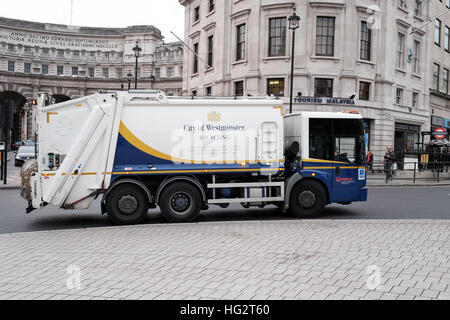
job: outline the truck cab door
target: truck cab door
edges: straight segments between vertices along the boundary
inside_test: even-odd
[[[333,202],[349,202],[354,201],[360,198],[359,167],[356,160],[355,150],[357,150],[356,145],[359,141],[357,135],[353,136],[345,133],[346,128],[339,128],[339,126],[349,126],[348,120],[344,122],[338,119],[334,121],[333,129],[334,127],[333,143],[334,147],[333,174]]]

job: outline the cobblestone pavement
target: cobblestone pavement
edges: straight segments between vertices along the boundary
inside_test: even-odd
[[[0,299],[388,299],[450,299],[450,221],[415,220],[299,220],[295,221],[262,221],[155,225],[9,234],[0,235]],[[378,265],[381,278],[377,278],[377,268],[368,266]],[[78,267],[80,272],[80,282],[77,277]],[[81,289],[75,288],[80,283]]]

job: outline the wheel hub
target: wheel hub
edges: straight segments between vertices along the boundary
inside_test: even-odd
[[[136,198],[132,195],[125,195],[120,198],[118,202],[118,207],[121,212],[126,215],[130,215],[134,213],[137,210],[138,206],[138,202]]]
[[[178,213],[183,213],[189,209],[191,205],[190,197],[184,193],[176,193],[176,194],[172,196],[171,201],[170,201],[172,209]]]
[[[305,191],[300,192],[298,196],[298,204],[303,208],[307,209],[311,208],[316,204],[317,200],[316,196],[312,191],[308,190],[303,190]]]

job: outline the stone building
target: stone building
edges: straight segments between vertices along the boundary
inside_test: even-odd
[[[405,152],[417,150],[421,132],[430,130],[432,112],[445,120],[450,117],[447,93],[449,80],[445,80],[444,68],[450,68],[448,52],[444,48],[448,41],[445,26],[450,26],[450,14],[446,10],[446,0],[345,0],[178,0],[185,8],[185,42],[193,49],[184,51],[183,93],[189,95],[214,95],[221,96],[244,95],[279,95],[285,101],[285,113],[289,102],[292,31],[288,29],[288,19],[295,11],[301,17],[300,26],[295,32],[293,110],[333,111],[356,110],[363,116],[368,146],[375,153],[375,161],[383,161],[385,146],[394,146],[398,160],[402,160]],[[438,48],[434,43],[434,17],[440,13],[442,46]],[[433,61],[440,65],[440,90],[433,90]]]
[[[139,59],[138,76],[138,89],[160,89],[171,95],[181,95],[182,82],[183,46],[179,43],[164,43],[160,30],[153,26],[133,26],[125,28],[94,28],[40,23],[4,18],[0,18],[0,138],[3,141],[3,127],[6,104],[13,103],[13,128],[11,134],[14,141],[33,137],[33,109],[30,101],[36,98],[38,92],[48,92],[58,101],[64,101],[93,93],[99,90],[127,90],[129,82],[134,90],[135,60],[133,48],[137,41],[142,49]],[[133,75],[130,80],[127,76],[129,73]]]

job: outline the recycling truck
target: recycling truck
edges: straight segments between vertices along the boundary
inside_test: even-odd
[[[269,97],[222,98],[168,97],[161,91],[136,91],[99,92],[89,96],[56,104],[49,94],[39,94],[37,105],[37,159],[28,161],[22,168],[22,194],[28,201],[27,212],[50,205],[65,209],[76,210],[89,208],[95,199],[100,198],[102,215],[106,213],[115,224],[136,224],[144,219],[149,209],[159,207],[164,218],[171,222],[193,221],[201,210],[214,206],[226,207],[237,203],[246,208],[274,205],[299,217],[316,217],[331,203],[347,204],[367,200],[365,157],[365,150],[361,116],[353,112],[302,112],[283,116],[283,105],[281,100]]]

